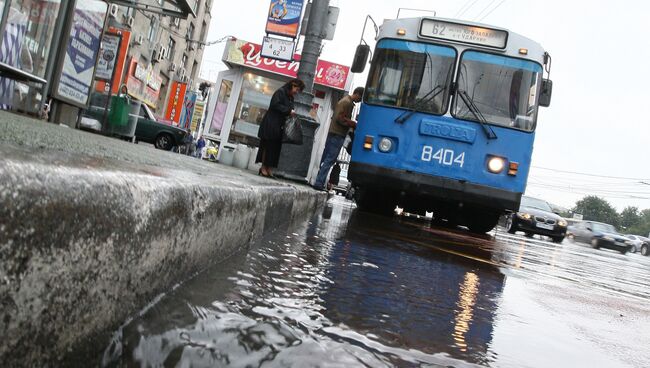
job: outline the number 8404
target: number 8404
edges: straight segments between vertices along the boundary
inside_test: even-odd
[[[434,147],[424,145],[423,148],[421,158],[422,161],[429,162],[433,161],[445,166],[452,166],[457,165],[462,168],[464,165],[465,156],[465,152],[457,153],[450,149],[441,148],[434,152]]]

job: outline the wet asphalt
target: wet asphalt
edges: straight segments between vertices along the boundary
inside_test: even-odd
[[[500,228],[484,236],[475,236],[461,229],[443,229],[421,220],[403,217],[383,217],[357,212],[353,203],[334,196],[323,211],[292,230],[280,229],[263,241],[181,284],[159,298],[115,332],[101,359],[102,365],[113,367],[386,367],[650,367],[650,257],[597,249],[567,240],[560,244],[508,234]]]

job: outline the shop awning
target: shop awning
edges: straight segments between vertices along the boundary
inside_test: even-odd
[[[183,19],[187,19],[189,15],[196,17],[195,9],[190,5],[190,1],[195,4],[198,0],[164,0],[162,7],[160,3],[154,0],[149,4],[148,2],[131,0],[133,1],[125,0],[111,0],[110,3],[144,11]]]

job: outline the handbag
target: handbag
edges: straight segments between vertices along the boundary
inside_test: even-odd
[[[296,117],[290,117],[286,122],[284,126],[283,133],[283,143],[298,145],[303,145],[303,139],[302,128],[299,119]]]

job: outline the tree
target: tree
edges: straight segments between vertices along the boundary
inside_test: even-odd
[[[639,213],[639,218],[638,222],[627,230],[628,233],[633,234],[644,236],[648,236],[650,232],[650,209],[645,209]]]
[[[614,225],[618,227],[619,223],[620,223],[618,214],[614,207],[607,201],[597,196],[587,196],[578,201],[573,209],[574,213],[582,214],[584,219],[587,220],[602,222]]]
[[[621,212],[620,217],[620,225],[626,229],[630,229],[639,224],[641,219],[638,207],[632,206],[628,206]]]

